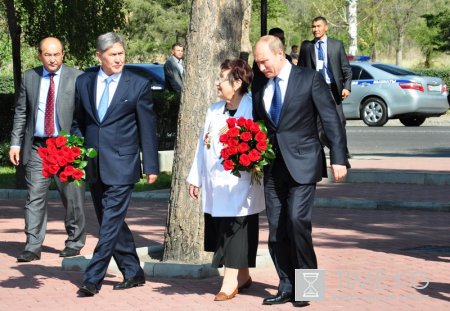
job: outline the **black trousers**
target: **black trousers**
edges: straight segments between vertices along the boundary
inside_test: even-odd
[[[294,294],[295,276],[295,269],[313,269],[317,268],[317,260],[313,246],[311,234],[312,228],[311,221],[311,217],[315,194],[316,184],[299,184],[292,178],[280,153],[265,173],[265,189],[266,209],[269,225],[269,250],[277,272],[280,279],[278,290]]]

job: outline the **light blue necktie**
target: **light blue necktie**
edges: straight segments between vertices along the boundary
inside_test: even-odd
[[[280,79],[279,77],[275,77],[273,81],[274,81],[274,92],[270,109],[269,108],[269,113],[274,123],[278,126],[282,104],[281,90],[279,84]]]
[[[109,100],[109,86],[112,79],[113,78],[109,77],[104,80],[105,84],[105,87],[101,98],[99,103],[98,110],[98,114],[100,122],[102,122],[108,108]]]

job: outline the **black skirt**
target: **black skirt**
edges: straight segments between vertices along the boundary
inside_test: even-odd
[[[210,252],[214,252],[211,267],[218,268],[223,266],[237,269],[242,268],[255,267],[259,235],[259,227],[258,214],[236,217],[213,217],[205,212],[204,217],[205,222],[204,243],[204,250]]]

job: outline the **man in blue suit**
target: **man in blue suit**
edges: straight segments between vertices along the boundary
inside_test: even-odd
[[[85,137],[85,146],[98,150],[98,157],[89,160],[86,171],[96,213],[100,225],[99,239],[92,258],[85,272],[83,282],[80,287],[80,293],[91,297],[100,290],[110,260],[113,256],[125,280],[115,285],[113,289],[125,289],[145,284],[145,278],[135,248],[133,237],[125,221],[126,215],[134,185],[142,177],[140,152],[142,152],[143,171],[149,184],[155,182],[159,173],[156,134],[151,90],[149,81],[124,69],[125,57],[124,43],[121,35],[111,32],[98,36],[96,43],[96,54],[101,66],[98,72],[87,72],[78,78],[76,84],[76,110],[72,130],[76,134]]]

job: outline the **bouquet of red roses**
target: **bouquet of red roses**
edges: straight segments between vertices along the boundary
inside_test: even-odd
[[[240,119],[232,118],[227,119],[228,130],[220,136],[219,141],[225,145],[221,152],[221,156],[223,159],[222,164],[225,170],[230,170],[234,176],[241,177],[240,171],[252,172],[251,184],[255,181],[259,184],[263,174],[263,166],[267,165],[269,161],[275,159],[275,154],[267,136],[267,130],[263,121],[254,122],[252,119],[238,118]]]
[[[81,186],[82,182],[85,178],[85,173],[84,169],[87,164],[85,157],[93,158],[97,156],[96,150],[92,148],[84,149],[84,138],[76,135],[71,135],[61,131],[60,136],[53,138],[48,138],[46,141],[46,147],[39,147],[38,154],[43,161],[43,167],[42,174],[45,178],[49,178],[52,176],[57,176],[61,182],[74,182],[76,186]]]

